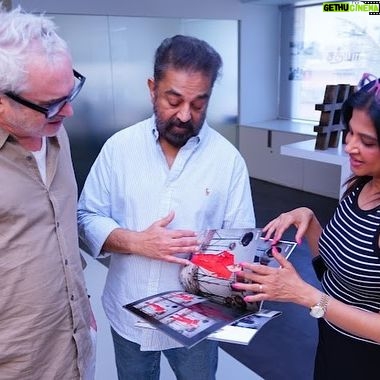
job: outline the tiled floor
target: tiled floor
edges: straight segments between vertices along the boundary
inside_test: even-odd
[[[272,321],[259,332],[248,346],[228,344],[221,344],[222,348],[264,378],[270,380],[312,380],[315,350],[317,339],[317,330],[316,321],[309,316],[308,310],[300,306],[288,303],[271,302],[267,301],[265,306],[270,309],[282,311],[282,315]],[[337,199],[329,198],[277,185],[263,181],[252,179],[251,184],[253,191],[257,221],[257,226],[262,227],[272,219],[281,213],[303,205],[313,209],[322,226],[326,224],[332,215],[334,210],[338,203]],[[315,286],[320,286],[312,268],[309,249],[306,240],[291,255],[290,260],[304,279]],[[285,239],[293,240],[295,229],[291,228],[284,235]]]
[[[273,305],[274,310],[283,310],[283,316],[274,320],[269,327],[248,346],[243,346],[231,344],[222,344],[224,350],[220,349],[217,380],[229,380],[235,378],[246,380],[258,380],[263,378],[252,371],[260,372],[266,379],[276,380],[311,379],[314,344],[315,340],[315,327],[303,308],[288,304],[283,304],[280,309],[277,305]],[[323,226],[328,220],[338,202],[336,199],[328,198],[252,179],[251,183],[253,190],[258,228],[264,226],[267,222],[280,213],[299,206],[307,206],[313,209]],[[107,271],[107,259],[101,263],[85,254],[88,265],[85,271],[86,280],[98,325],[97,367],[96,380],[117,380],[112,343],[108,322],[103,311],[100,299]],[[307,247],[304,243],[293,256],[293,263],[305,278],[315,281],[308,257]],[[165,358],[162,359],[162,367],[161,380],[176,380]],[[289,231],[284,238],[292,239],[295,231]],[[235,359],[236,356],[242,363]],[[299,360],[302,355],[303,361]]]
[[[95,380],[117,380],[117,375],[114,360],[113,345],[108,322],[102,307],[100,299],[104,284],[107,272],[107,267],[83,252],[87,265],[85,271],[85,275],[88,291],[91,296],[91,302],[97,321],[98,330],[97,339],[97,353],[96,376]],[[219,362],[216,380],[230,380],[234,378],[238,378],[244,380],[258,380],[263,379],[220,348],[219,353]],[[161,364],[161,373],[160,380],[175,380],[175,377],[165,358],[163,358]]]

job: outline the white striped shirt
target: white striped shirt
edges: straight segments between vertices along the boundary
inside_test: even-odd
[[[154,116],[117,133],[105,143],[89,174],[79,201],[78,218],[80,236],[90,251],[95,257],[100,254],[104,242],[112,230],[120,227],[136,231],[145,230],[154,222],[168,214],[171,210],[175,210],[175,218],[170,225],[170,229],[191,229],[197,231],[207,229],[255,227],[255,220],[248,173],[245,163],[237,149],[205,122],[198,136],[192,138],[180,149],[170,170],[159,143]],[[173,340],[160,332],[133,327],[137,318],[121,307],[125,304],[162,291],[181,289],[179,278],[180,265],[150,259],[139,255],[126,255],[113,253],[103,295],[103,306],[112,326],[118,334],[141,345],[143,350],[159,350],[179,346]]]

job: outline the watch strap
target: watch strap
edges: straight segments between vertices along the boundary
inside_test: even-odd
[[[323,293],[322,293],[320,301],[315,305],[310,308],[310,312],[311,316],[318,318],[319,318],[323,317],[327,310],[327,306],[329,301],[329,297],[327,294]]]

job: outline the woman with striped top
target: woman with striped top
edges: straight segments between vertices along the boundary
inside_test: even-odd
[[[319,338],[315,360],[314,379],[324,380],[344,378],[349,379],[379,379],[380,341],[380,162],[380,80],[366,73],[360,82],[357,90],[344,103],[342,111],[343,120],[347,128],[346,143],[345,149],[349,156],[352,176],[347,182],[347,188],[331,220],[323,230],[312,210],[305,207],[298,208],[281,215],[267,224],[264,229],[265,238],[273,238],[275,242],[279,240],[286,229],[293,224],[297,229],[295,238],[298,244],[303,236],[307,239],[321,283],[322,291],[304,281],[289,262],[276,252],[272,253],[281,265],[280,269],[248,264],[242,264],[246,271],[241,273],[241,279],[250,280],[250,284],[240,282],[233,285],[239,289],[249,289],[255,291],[255,295],[246,297],[246,301],[274,300],[291,302],[310,308],[311,316],[318,318]]]

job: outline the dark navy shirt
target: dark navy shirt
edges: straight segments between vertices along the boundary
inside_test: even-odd
[[[380,251],[379,247],[380,217],[380,207],[368,210],[359,209],[358,198],[364,185],[357,187],[341,201],[334,215],[323,231],[319,243],[319,249],[328,269],[324,274],[322,285],[325,292],[335,298],[347,304],[372,312],[380,312]],[[334,328],[347,335],[352,335],[330,324]]]

